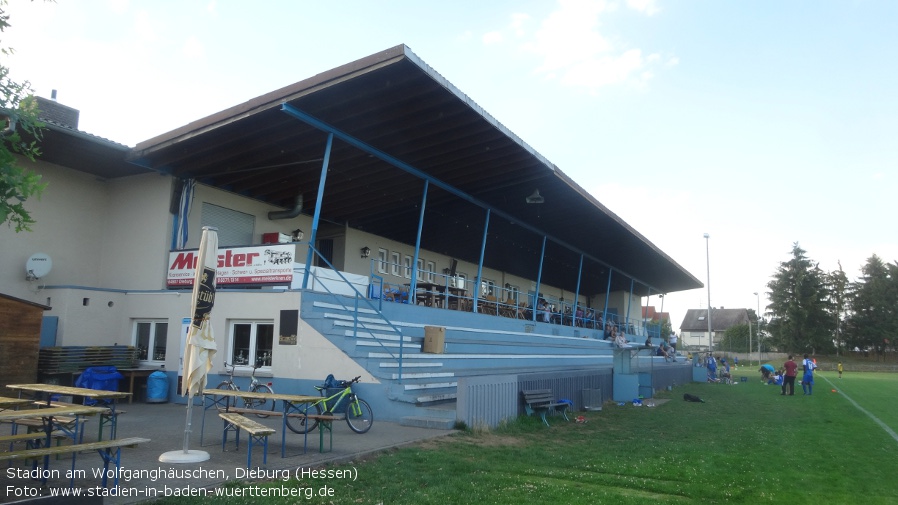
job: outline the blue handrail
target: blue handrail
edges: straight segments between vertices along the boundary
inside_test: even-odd
[[[322,261],[334,272],[339,276],[346,285],[350,287],[355,294],[353,317],[354,322],[353,329],[353,337],[358,339],[358,328],[361,323],[362,329],[368,329],[367,323],[359,318],[359,300],[363,300],[368,307],[379,315],[399,336],[399,354],[398,358],[378,339],[374,339],[392,358],[397,360],[399,369],[398,376],[398,382],[402,383],[404,341],[401,329],[394,324],[383,314],[380,299],[377,307],[372,303],[367,296],[360,293],[352,283],[323,256],[312,244],[308,244],[309,250]],[[342,305],[345,310],[350,308],[341,302],[339,297],[328,288],[324,282],[319,283],[327,293],[333,296],[336,301]],[[316,280],[318,276],[312,273],[311,265],[307,264],[305,266],[306,275],[315,275]]]

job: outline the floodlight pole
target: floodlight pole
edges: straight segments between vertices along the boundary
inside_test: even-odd
[[[756,297],[757,307],[757,315],[758,321],[757,325],[758,337],[758,344],[759,364],[760,366],[761,356],[761,349],[760,326],[760,311],[759,292],[753,292]]]
[[[713,339],[711,315],[711,307],[710,274],[709,243],[709,234],[704,232],[704,237],[706,240],[706,253],[707,275],[708,306],[708,312],[707,319],[708,323],[709,345],[709,354],[713,354]]]

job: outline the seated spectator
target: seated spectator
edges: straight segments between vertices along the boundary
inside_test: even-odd
[[[538,319],[542,322],[550,323],[551,321],[550,307],[548,303],[545,298],[544,299],[540,293],[537,303]]]
[[[584,312],[582,308],[578,306],[578,307],[575,314],[575,325],[578,327],[583,327],[584,325]]]
[[[647,337],[647,338],[644,345],[647,347],[652,347],[651,337]]]
[[[618,333],[616,327],[613,330],[613,340],[615,346],[621,348],[625,347],[629,347],[628,342],[624,333]]]

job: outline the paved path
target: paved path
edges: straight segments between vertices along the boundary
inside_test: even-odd
[[[144,437],[153,440],[137,448],[122,450],[121,492],[130,496],[105,497],[104,503],[114,505],[134,503],[163,496],[164,491],[202,493],[218,487],[223,481],[249,477],[246,471],[246,435],[242,432],[240,449],[235,451],[232,433],[226,452],[221,449],[221,422],[214,410],[207,411],[205,422],[204,445],[199,446],[203,408],[197,405],[193,409],[193,427],[190,449],[204,450],[210,454],[210,459],[204,463],[184,464],[159,463],[160,454],[182,448],[186,417],[186,405],[169,403],[159,404],[136,403],[121,406],[126,412],[119,420],[118,437]],[[376,420],[372,430],[362,435],[353,433],[344,422],[335,423],[333,452],[318,453],[318,431],[309,434],[308,451],[303,455],[303,436],[289,431],[286,438],[287,458],[281,458],[281,417],[261,419],[252,415],[253,419],[276,429],[277,433],[270,437],[267,465],[263,467],[261,447],[253,447],[253,464],[258,475],[278,478],[331,462],[341,469],[354,470],[353,461],[362,456],[427,439],[448,435],[452,431],[410,427]],[[0,504],[24,499],[20,494],[35,492],[47,497],[51,490],[39,487],[39,482],[10,474],[4,463],[0,471]],[[88,478],[76,480],[76,487],[89,488],[100,486],[102,479],[93,477],[93,471],[102,469],[102,459],[95,453],[78,454],[76,469],[87,471]],[[68,458],[51,462],[51,469],[60,471],[62,478],[72,467]],[[85,441],[96,440],[98,428],[95,419],[87,423]],[[54,489],[68,488],[69,479],[52,479],[47,483]],[[0,434],[9,434],[9,425],[0,425]],[[310,487],[319,486],[314,479],[306,479]],[[339,498],[340,490],[334,488],[335,497]],[[21,463],[17,468],[31,469]]]

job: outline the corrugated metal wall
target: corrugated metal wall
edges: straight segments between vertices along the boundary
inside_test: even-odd
[[[567,399],[572,401],[575,412],[583,409],[583,390],[600,390],[603,398],[612,398],[612,370],[608,368],[599,370],[587,370],[564,372],[545,372],[515,375],[459,377],[456,417],[471,427],[496,427],[504,420],[524,413],[519,391],[533,389],[551,389],[556,399]]]
[[[485,376],[462,377],[458,378],[456,413],[457,419],[465,422],[467,426],[472,428],[495,427],[506,419],[516,417],[518,413],[518,397],[519,393],[517,375]]]

